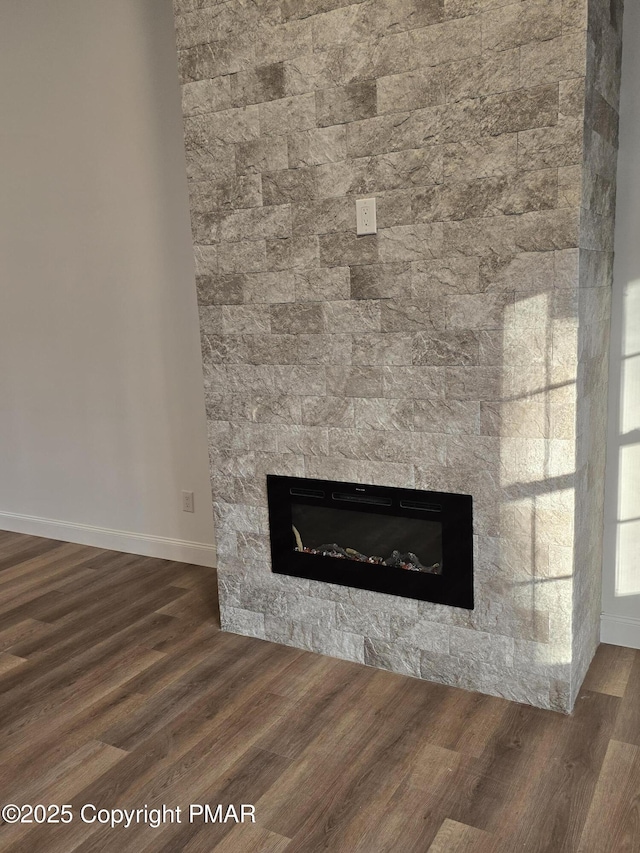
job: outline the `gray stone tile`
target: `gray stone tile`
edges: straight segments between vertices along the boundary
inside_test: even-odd
[[[316,168],[315,173],[317,182],[316,191],[320,197],[334,197],[354,194],[359,195],[390,190],[432,185],[442,180],[442,155],[439,148],[433,150],[409,149],[372,157],[362,157],[338,163],[325,164]]]
[[[193,116],[185,119],[185,137],[188,145],[197,146],[203,149],[213,146],[244,142],[258,138],[260,134],[260,129],[258,117],[258,108],[254,106],[224,110],[219,112]]]
[[[449,638],[451,629],[447,625],[403,615],[392,615],[390,627],[392,640],[404,646],[408,646],[417,649],[447,654],[449,650]]]
[[[479,363],[479,334],[465,326],[460,330],[419,332],[413,337],[412,350],[412,364],[426,366],[456,366],[473,365]]]
[[[303,20],[280,23],[280,13],[279,2],[277,8],[278,17],[274,20],[272,26],[268,20],[256,31],[255,55],[257,64],[262,65],[291,59],[300,55],[310,53],[312,49],[312,36],[311,21]],[[257,8],[261,14],[265,5],[261,3]]]
[[[365,638],[390,639],[390,615],[382,611],[377,611],[367,607],[361,608],[349,603],[337,602],[336,607],[336,625],[337,629],[364,636]]]
[[[419,27],[427,27],[442,19],[442,0],[369,0],[365,2],[344,7],[315,16],[313,20],[313,34],[314,48],[318,50],[337,45],[349,46],[355,42],[365,41],[382,36],[389,32],[398,32]]]
[[[277,206],[268,206],[234,211],[223,218],[220,225],[220,240],[229,242],[259,240],[270,238],[283,238],[291,235],[291,209],[288,204]]]
[[[309,17],[316,14],[352,4],[354,0],[287,0],[283,0],[281,5],[283,18],[286,20]],[[364,0],[356,0],[354,2],[364,2]]]
[[[341,659],[364,663],[364,638],[357,634],[325,627],[314,626],[312,634],[313,651]]]
[[[576,209],[564,208],[553,211],[544,211],[527,213],[517,219],[515,241],[519,250],[524,252],[574,248],[578,246],[579,215]]]
[[[386,430],[412,430],[414,421],[414,401],[410,399],[404,400],[377,398],[364,399],[356,398],[355,403],[355,426],[357,430],[363,429]]]
[[[260,173],[288,169],[288,154],[286,137],[278,136],[264,138],[236,145],[235,154],[236,168],[238,175],[244,175],[248,173]]]
[[[265,638],[273,642],[282,644],[305,650],[312,651],[314,647],[313,642],[313,628],[311,624],[306,624],[295,620],[272,616],[268,613],[265,617]]]
[[[448,101],[456,101],[467,98],[475,98],[515,90],[520,87],[520,49],[505,50],[495,55],[474,56],[470,58],[460,58],[460,61],[448,63],[446,67],[446,92]]]
[[[326,373],[324,369],[320,367],[305,365],[275,365],[270,367],[263,380],[268,386],[286,394],[309,395],[325,395],[327,388]]]
[[[241,283],[244,303],[286,303],[294,301],[294,282],[293,275],[289,270],[273,273],[247,273],[235,276]]]
[[[221,610],[221,626],[222,630],[240,634],[247,636],[265,639],[264,614],[228,606],[224,606]]]
[[[204,135],[185,132],[185,150],[188,178],[192,181],[214,181],[218,183],[233,179],[235,175],[235,168],[233,154],[233,147],[214,140],[208,141]],[[184,122],[196,120],[192,118]]]
[[[419,58],[420,63],[424,65],[438,65],[481,55],[482,49],[481,31],[477,21],[473,18],[463,18],[421,28],[410,33],[411,49]]]
[[[352,344],[352,364],[357,365],[408,365],[412,363],[412,334],[401,334],[393,332],[380,334],[372,333],[362,335],[354,334]]]
[[[455,255],[476,256],[483,256],[495,254],[499,256],[516,254],[516,222],[522,221],[524,217],[501,216],[481,218],[457,222],[448,222],[443,224],[443,240],[442,255],[447,256]],[[541,214],[528,214],[528,216],[537,216]],[[544,216],[550,215],[545,212]]]
[[[302,414],[301,397],[282,395],[253,395],[248,405],[248,409],[251,420],[259,423],[286,424],[292,425],[301,423]]]
[[[268,101],[280,99],[285,96],[284,85],[284,67],[282,62],[277,62],[272,64],[260,66],[249,70],[237,72],[230,77],[230,83],[231,95],[234,106],[243,106],[262,103]]]
[[[384,391],[383,396],[393,398],[407,398],[417,400],[443,398],[445,389],[445,373],[444,368],[416,366],[409,367],[383,367]]]
[[[442,113],[442,119],[440,139],[444,142],[456,142],[480,136],[495,136],[535,128],[555,125],[558,120],[558,85],[547,85],[538,87],[491,95],[481,98],[461,100],[450,104]]]
[[[471,401],[431,399],[433,400],[415,400],[414,423],[415,430],[431,433],[462,434],[478,434],[480,430],[480,403]]]
[[[218,270],[218,250],[217,246],[193,246],[193,259],[195,263],[196,271],[196,275],[215,275]]]
[[[332,366],[327,368],[327,391],[329,395],[348,397],[383,397],[383,388],[382,369],[374,367],[348,367]]]
[[[259,124],[261,136],[267,136],[289,134],[315,127],[316,123],[315,96],[310,93],[297,96],[284,98],[259,105]]]
[[[249,360],[249,353],[245,339],[240,335],[226,334],[220,335],[202,334],[202,357],[205,364],[243,363]]]
[[[197,45],[192,48],[178,51],[179,78],[182,83],[214,78],[222,75],[226,75],[247,68],[252,67],[255,61],[255,47],[247,33],[232,36],[224,42]]]
[[[419,299],[395,299],[393,300],[381,300],[380,305],[380,327],[383,332],[394,332],[405,333],[426,330],[443,330],[445,326],[445,317],[444,304],[442,300],[430,302]]]
[[[554,252],[528,252],[513,255],[497,256],[488,256],[481,259],[480,264],[480,275],[481,287],[484,292],[497,291],[509,292],[513,291],[544,292],[554,285],[555,277]]]
[[[262,192],[264,205],[286,205],[292,203],[303,203],[317,194],[317,175],[313,169],[305,168],[291,170],[284,170],[273,172],[262,172]]]
[[[469,366],[467,367],[456,367],[446,368],[446,397],[450,400],[469,400],[473,401],[492,400],[500,400],[502,396],[502,372],[500,368],[477,366]]]
[[[447,100],[445,88],[445,73],[438,69],[428,67],[395,75],[379,78],[377,82],[377,112],[381,115],[385,113],[403,111],[409,111],[443,104]],[[375,108],[367,115],[354,115],[355,119],[372,117],[376,112]]]
[[[333,126],[360,119],[370,118],[377,114],[377,92],[375,79],[332,89],[321,89],[316,94],[316,107],[317,123],[319,127]]]
[[[560,167],[569,166],[580,163],[582,158],[583,129],[580,120],[566,118],[553,127],[539,128],[523,131],[518,134],[518,167],[523,170],[544,169],[551,167]]]
[[[210,80],[200,80],[185,84],[182,88],[182,110],[184,116],[188,116],[228,109],[232,107],[230,77],[218,77]]]
[[[480,141],[468,140],[449,144],[444,147],[444,172],[445,178],[457,181],[468,181],[479,178],[503,176],[515,173],[518,167],[518,134],[505,134],[495,137],[490,137]]]
[[[199,306],[199,312],[201,335],[214,335],[223,333],[222,320],[222,312],[219,306]]]
[[[349,298],[350,286],[350,271],[348,266],[342,267],[320,268],[308,270],[302,270],[294,272],[295,288],[295,294],[297,302],[316,301],[341,301]]]
[[[218,261],[219,271],[223,274],[257,272],[263,271],[266,267],[266,248],[264,239],[254,241],[220,243],[218,251]]]
[[[412,111],[394,113],[348,124],[346,128],[347,155],[352,158],[375,155],[406,149],[417,149],[434,146],[438,142],[442,124],[442,110],[438,107]]]
[[[489,177],[468,181],[460,181],[419,189],[414,192],[412,206],[415,222],[426,222],[488,217],[504,214],[511,215],[535,210],[556,208],[557,202],[557,169],[546,169],[514,175]]]
[[[263,305],[224,305],[222,309],[222,326],[225,334],[267,334],[271,331],[269,310]]]
[[[270,309],[271,329],[274,334],[322,334],[325,330],[325,316],[320,303],[285,303],[287,304],[272,305]]]
[[[301,454],[305,456],[327,456],[329,452],[329,446],[328,431],[326,427],[293,425],[288,427],[284,425],[278,430],[277,439],[277,447],[278,453],[287,453]]]
[[[314,478],[333,479],[344,482],[351,482],[392,486],[403,488],[414,488],[414,465],[374,460],[361,461],[340,457],[334,458],[330,457],[322,458],[309,457],[305,462],[305,469],[306,475]]]
[[[185,14],[178,14],[175,19],[176,29],[176,43],[178,50],[184,50],[195,46],[224,40],[233,36],[236,22],[243,29],[247,29],[255,25],[256,21],[255,11],[236,2],[226,4],[218,4],[196,9]]]
[[[414,262],[411,266],[411,295],[418,298],[427,299],[437,298],[450,293],[472,293],[480,291],[479,268],[479,258],[461,256]]]
[[[262,205],[261,181],[260,176],[254,173],[225,178],[220,181],[190,181],[189,188],[192,217],[196,214],[202,217],[210,217],[210,221],[214,222],[224,214],[236,209],[258,207]],[[231,147],[227,146],[224,150],[230,153]]]
[[[355,426],[354,399],[346,397],[305,397],[300,398],[302,402],[302,423],[311,426],[332,426],[350,428]]]
[[[562,5],[562,19],[563,29],[567,29],[576,28],[582,30],[587,29],[588,11],[588,4],[587,0],[563,0]]]
[[[350,335],[342,334],[302,334],[297,336],[298,344],[298,355],[300,364],[333,365],[348,366],[351,362],[352,339]]]
[[[414,221],[411,206],[412,195],[411,190],[400,189],[393,191],[385,191],[377,194],[377,214],[378,228],[383,229],[401,225],[411,225]]]
[[[266,241],[266,269],[270,270],[307,269],[319,267],[319,241],[316,235],[296,236],[290,238],[269,240]]]
[[[521,3],[516,3],[483,13],[481,20],[483,39],[483,49],[487,51],[503,51],[533,42],[542,42],[560,36],[562,31],[561,10],[561,0],[536,0],[523,8]]]
[[[259,365],[280,364],[297,364],[299,360],[299,342],[296,336],[292,335],[262,334],[253,333],[243,337],[243,343],[246,353],[246,361],[251,364]],[[268,313],[266,306],[263,312]]]
[[[420,670],[420,651],[414,647],[400,644],[396,642],[391,643],[376,639],[366,638],[364,642],[364,662],[369,665],[406,675],[417,677],[421,677]]]
[[[481,330],[502,329],[505,324],[505,311],[507,306],[513,303],[513,296],[509,293],[484,293],[480,294],[450,295],[445,296],[446,329],[470,329]]]
[[[559,112],[561,116],[579,118],[583,116],[585,105],[585,80],[580,77],[559,82]]]
[[[410,296],[411,286],[411,269],[409,263],[385,264],[377,264],[350,267],[350,299],[392,299]]]
[[[346,232],[355,227],[355,202],[348,198],[330,198],[310,201],[304,199],[295,205],[293,211],[293,233],[301,235],[308,234],[321,234]]]
[[[525,68],[528,84],[533,86],[578,77],[584,77],[586,73],[586,58],[584,33],[580,31],[571,31],[553,39],[523,44],[521,48],[521,58],[522,68]]]
[[[399,226],[382,230],[378,235],[380,260],[384,263],[428,260],[440,257],[443,253],[443,230],[442,225],[435,223],[420,225]]]
[[[378,237],[374,235],[362,237],[358,237],[352,232],[321,235],[319,239],[320,255],[320,262],[322,266],[330,267],[357,264],[372,264],[378,262]]]
[[[380,303],[374,300],[350,301],[332,301],[322,304],[327,331],[333,334],[348,334],[374,332],[380,331]]]
[[[288,137],[289,154],[288,167],[294,169],[306,166],[313,166],[325,163],[341,161],[346,158],[346,138],[347,131],[344,126],[336,126],[303,131],[292,134]]]

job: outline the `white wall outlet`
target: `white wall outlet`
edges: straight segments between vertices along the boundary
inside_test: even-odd
[[[194,493],[191,491],[182,491],[182,511],[187,512],[194,513]]]
[[[368,199],[361,199],[356,201],[356,231],[357,235],[377,234],[376,207],[376,198],[370,198]]]

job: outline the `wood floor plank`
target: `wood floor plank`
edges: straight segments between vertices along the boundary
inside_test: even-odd
[[[623,697],[627,686],[636,655],[635,650],[603,643],[598,648],[581,689],[593,692],[600,692],[619,697]]]
[[[23,620],[15,623],[0,632],[0,650],[15,653],[17,646],[22,643],[35,642],[36,646],[44,641],[44,638],[54,630],[54,626],[29,618]],[[29,657],[28,653],[24,652],[19,656]]]
[[[290,840],[284,837],[260,828],[255,824],[248,823],[232,828],[228,835],[214,848],[216,853],[283,853]],[[206,852],[211,850],[209,832],[204,830],[200,833],[202,844],[201,849]],[[196,845],[188,853],[196,853]]]
[[[13,671],[17,668],[22,666],[27,663],[26,659],[7,653],[0,653],[0,676],[9,671]],[[0,686],[1,688],[1,681]]]
[[[609,745],[600,776],[590,807],[589,812],[578,847],[578,853],[634,853],[640,849],[640,747],[612,740]]]
[[[626,688],[620,704],[616,726],[613,737],[616,740],[640,746],[640,651],[635,651],[634,658]]]
[[[446,819],[443,823],[434,840],[428,849],[427,853],[479,853],[484,849],[486,850],[491,840],[489,834],[485,832],[458,822]]]
[[[557,853],[569,853],[576,849],[615,723],[620,700],[613,696],[582,691],[572,718],[563,717],[553,755],[535,770],[536,785],[530,787],[514,822],[514,830],[508,834],[514,849],[535,849],[536,844],[542,849],[553,850]]]
[[[608,646],[599,649],[572,716],[565,716],[218,630],[214,571],[203,568],[0,532],[0,800],[28,797],[41,803],[68,797],[76,810],[89,801],[103,808],[226,802],[255,803],[257,824],[173,824],[154,829],[144,823],[129,830],[75,821],[67,826],[0,826],[1,853],[292,853],[623,853],[640,850],[640,653]]]

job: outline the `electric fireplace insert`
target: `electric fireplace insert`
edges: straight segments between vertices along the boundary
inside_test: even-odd
[[[473,570],[472,497],[467,495],[268,475],[267,479],[272,565],[272,572],[376,591],[469,609],[473,609]]]

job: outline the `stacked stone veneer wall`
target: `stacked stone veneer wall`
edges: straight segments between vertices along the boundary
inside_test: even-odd
[[[600,462],[588,462],[603,425],[608,232],[616,151],[611,142],[619,62],[598,59],[620,33],[602,8],[589,26],[583,0],[523,0],[513,3],[470,0],[234,0],[175,0],[208,413],[212,487],[215,507],[222,625],[225,629],[566,711],[593,649],[596,614],[601,495]],[[473,612],[270,574],[265,478],[268,472],[471,493],[475,502],[476,608]],[[373,195],[378,199],[378,235],[355,238],[355,198]],[[575,628],[574,612],[590,626]],[[598,332],[591,325],[591,312],[598,311]]]
[[[598,642],[601,605],[601,576],[604,515],[604,490],[610,314],[610,302],[613,268],[614,225],[623,11],[621,0],[592,0],[589,7],[588,25],[583,184],[580,236],[579,339],[577,384],[576,531],[574,556],[573,631],[573,699],[580,686]]]

